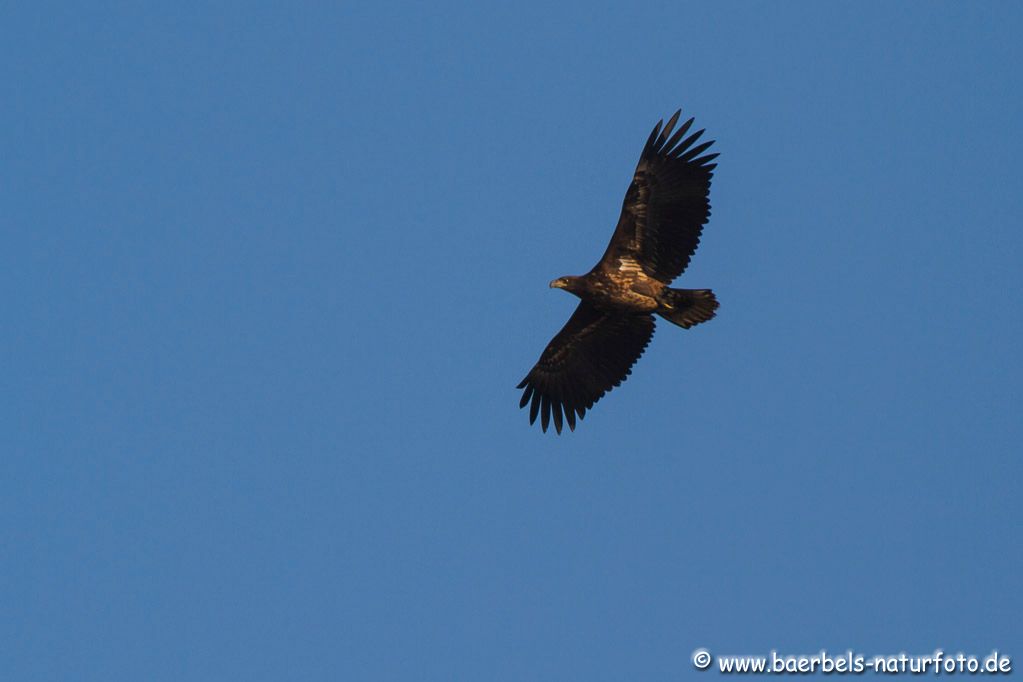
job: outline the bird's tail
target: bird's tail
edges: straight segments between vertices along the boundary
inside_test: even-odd
[[[712,291],[708,289],[689,290],[665,288],[659,296],[659,307],[656,312],[665,319],[686,329],[711,319],[715,316],[715,312],[719,305]]]

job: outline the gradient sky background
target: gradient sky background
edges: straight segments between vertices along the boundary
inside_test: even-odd
[[[674,680],[694,677],[690,652],[753,654],[856,650],[865,654],[1004,651],[1023,665],[1021,390],[1023,171],[1023,5],[1008,3],[182,3],[142,6],[132,3],[17,3],[0,11],[0,193],[3,377],[0,488],[0,672],[7,680]],[[715,138],[720,156],[706,236],[680,286],[714,288],[723,304],[718,319],[688,332],[663,324],[630,380],[599,403],[573,435],[543,435],[517,407],[516,385],[575,306],[570,295],[546,288],[553,276],[585,272],[604,251],[641,146],[654,123],[680,106]]]

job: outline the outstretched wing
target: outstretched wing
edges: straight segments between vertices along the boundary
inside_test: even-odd
[[[617,270],[621,267],[620,258],[636,260],[647,274],[667,284],[684,271],[698,245],[702,229],[710,214],[709,190],[717,153],[700,156],[714,141],[693,146],[705,130],[700,130],[682,139],[693,123],[692,117],[671,135],[681,113],[677,111],[662,130],[660,121],[654,128],[643,150],[631,184],[627,192],[616,231],[597,268]]]
[[[561,434],[563,419],[574,431],[577,414],[581,420],[587,410],[606,393],[626,379],[633,365],[642,354],[653,335],[655,324],[652,315],[618,315],[601,312],[583,300],[559,333],[551,340],[537,363],[518,387],[524,389],[519,407],[530,405],[530,424],[534,423],[539,413],[543,431],[546,432],[552,415],[556,431]]]

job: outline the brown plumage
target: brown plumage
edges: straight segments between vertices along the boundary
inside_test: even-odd
[[[685,270],[698,245],[702,229],[710,214],[708,195],[717,153],[702,155],[713,141],[693,146],[704,130],[685,136],[694,121],[690,118],[672,134],[681,112],[677,111],[662,128],[663,120],[655,126],[644,147],[609,246],[600,261],[587,275],[560,277],[549,286],[565,289],[582,299],[575,312],[542,353],[540,359],[517,388],[524,389],[519,407],[530,406],[530,424],[539,417],[545,433],[551,421],[560,435],[565,421],[573,431],[577,421],[607,392],[624,381],[654,335],[655,314],[686,329],[714,317],[718,304],[711,290],[672,289],[667,286]]]

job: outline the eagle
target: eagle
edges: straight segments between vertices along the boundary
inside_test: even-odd
[[[685,271],[699,243],[701,232],[710,214],[709,191],[718,153],[704,154],[714,141],[695,144],[705,131],[699,130],[686,137],[694,121],[692,117],[675,130],[682,110],[678,110],[664,126],[663,119],[655,125],[644,146],[625,198],[614,234],[600,261],[586,275],[558,277],[548,286],[565,290],[581,299],[574,313],[546,347],[535,365],[517,387],[523,390],[519,408],[529,405],[530,425],[539,417],[544,433],[552,420],[558,435],[566,421],[571,431],[602,396],[625,380],[653,337],[656,315],[685,329],[712,319],[719,305],[711,289],[669,289],[669,284]]]

